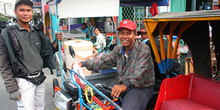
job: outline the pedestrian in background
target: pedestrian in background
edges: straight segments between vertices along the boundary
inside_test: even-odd
[[[13,20],[10,24],[9,22],[9,26],[14,25],[15,25],[16,19],[17,18],[13,18]]]
[[[106,45],[106,39],[102,34],[98,28],[96,28],[95,27],[94,32],[96,36],[96,41],[94,45],[94,46],[97,50],[101,48],[104,48]]]

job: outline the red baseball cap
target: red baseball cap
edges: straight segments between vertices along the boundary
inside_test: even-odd
[[[129,20],[124,20],[120,22],[119,27],[115,30],[118,30],[122,28],[125,28],[131,30],[135,30],[136,31],[137,30],[137,26],[136,25],[133,21]]]
[[[136,32],[145,33],[147,32],[146,29],[141,29],[138,31]]]
[[[139,36],[141,33],[146,33],[147,32],[145,26],[142,26],[140,30],[136,32],[138,33]]]

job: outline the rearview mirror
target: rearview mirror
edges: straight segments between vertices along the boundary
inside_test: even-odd
[[[70,44],[69,46],[69,50],[70,54],[72,57],[73,59],[75,57],[75,53],[73,48]]]

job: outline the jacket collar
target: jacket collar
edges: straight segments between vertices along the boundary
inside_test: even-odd
[[[134,53],[135,54],[137,50],[138,46],[138,41],[136,39],[135,42],[133,46],[129,52],[128,51],[129,55],[132,55],[132,57]],[[123,45],[120,52],[120,54],[125,54],[125,47]]]
[[[15,24],[18,28],[20,30],[27,30],[25,28],[21,27],[21,25],[20,24],[16,22]],[[30,30],[33,31],[34,31],[32,26],[30,24],[29,26]]]

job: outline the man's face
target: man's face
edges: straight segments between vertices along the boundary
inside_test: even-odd
[[[81,28],[84,29],[87,27],[84,25],[82,25]]]
[[[131,49],[133,46],[135,41],[136,33],[135,35],[134,31],[126,29],[127,28],[123,28],[119,30],[118,35],[119,38],[122,45],[126,48]]]
[[[97,28],[94,30],[94,34],[97,35],[99,34],[99,30]]]
[[[145,32],[146,33],[141,33],[141,36],[142,40],[148,39],[149,37],[147,33]]]
[[[25,23],[29,23],[29,21],[31,21],[33,14],[32,7],[27,5],[22,4],[20,5],[19,5],[15,11],[15,13],[17,17],[18,22]]]

